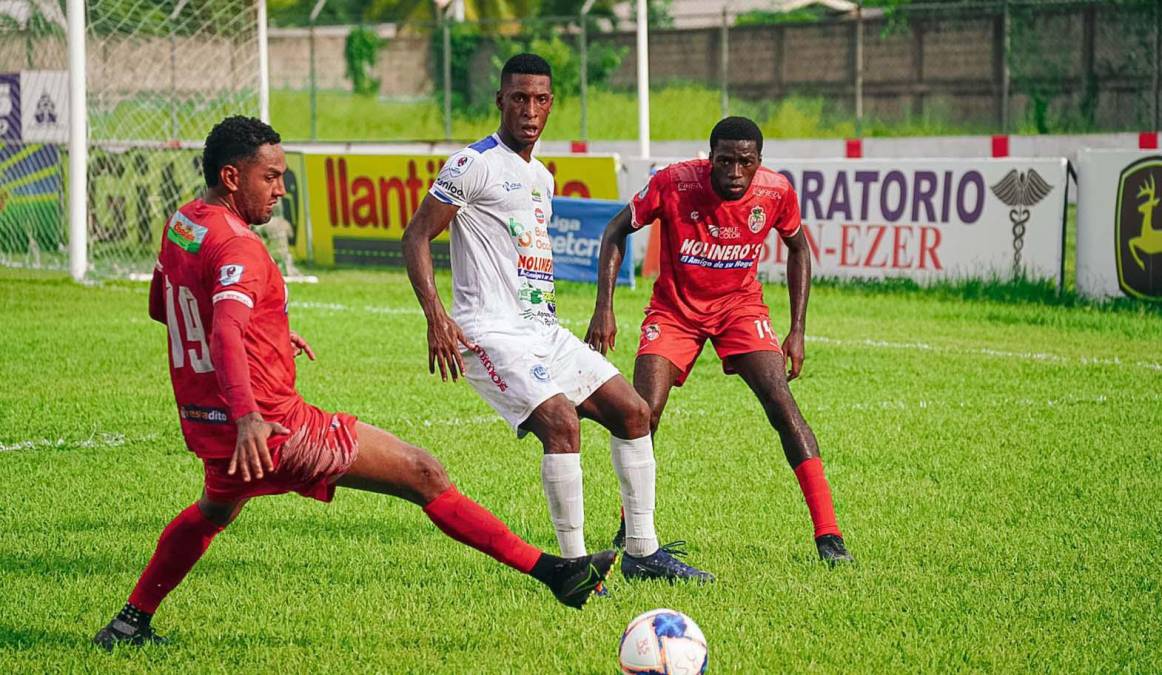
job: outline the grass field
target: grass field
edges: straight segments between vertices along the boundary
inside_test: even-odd
[[[628,619],[647,609],[670,606],[694,616],[709,638],[712,672],[845,671],[1153,672],[1162,653],[1162,506],[1162,311],[1141,305],[1096,306],[1021,290],[966,287],[919,292],[895,286],[821,285],[811,295],[805,375],[792,388],[820,440],[842,527],[859,565],[830,571],[816,561],[806,508],[764,416],[740,379],[723,377],[713,352],[704,354],[687,386],[674,393],[658,437],[660,534],[689,541],[691,561],[719,574],[713,587],[632,584],[614,575],[609,596],[576,613],[557,605],[539,585],[443,537],[413,505],[372,495],[342,491],[329,507],[292,496],[257,499],[215,543],[191,576],[162,607],[154,624],[175,641],[169,647],[104,655],[87,646],[90,637],[124,601],[164,524],[199,494],[200,466],[182,447],[166,372],[164,329],[147,319],[145,285],[113,282],[83,288],[52,275],[0,270],[0,562],[0,672],[81,671],[124,672],[614,672],[617,641]],[[438,453],[459,486],[540,547],[556,546],[541,492],[536,442],[516,440],[466,384],[442,384],[427,374],[423,319],[401,272],[324,272],[318,285],[291,287],[291,324],[311,340],[320,361],[300,365],[300,388],[313,403],[351,411]],[[583,428],[588,543],[606,546],[616,524],[617,492],[604,431],[587,422]],[[622,345],[613,360],[627,373],[647,287],[617,295]],[[594,292],[590,285],[560,284],[559,306],[569,328],[583,333]],[[768,288],[777,328],[786,329],[786,291]]]
[[[320,91],[317,98],[317,132],[319,140],[431,140],[444,138],[443,106],[439,97],[402,102],[359,96],[340,91]],[[857,136],[851,113],[824,110],[823,99],[790,96],[775,102],[755,102],[738,98],[730,99],[730,114],[749,116],[759,124],[767,138],[844,138]],[[691,84],[672,84],[651,90],[651,137],[655,140],[685,140],[705,138],[722,115],[719,90]],[[638,135],[636,94],[594,89],[589,96],[589,138],[599,140],[636,139]],[[988,134],[995,130],[987,124],[956,123],[950,111],[937,111],[923,117],[893,120],[866,119],[862,132],[865,137],[931,135]],[[310,139],[310,109],[308,91],[277,90],[271,92],[272,125],[288,140]],[[543,137],[548,140],[574,140],[580,138],[580,102],[577,96],[557,99]],[[452,137],[456,139],[477,139],[497,130],[496,110],[487,109],[477,114],[458,111],[453,114]],[[201,138],[205,133],[197,124],[212,125],[207,115],[191,116],[183,128],[184,138]],[[1037,133],[1021,127],[1017,133]]]

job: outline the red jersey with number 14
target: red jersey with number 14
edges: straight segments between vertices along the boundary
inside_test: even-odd
[[[756,273],[766,240],[772,227],[785,239],[798,233],[800,221],[797,195],[784,176],[760,166],[743,198],[733,201],[722,200],[711,185],[709,160],[693,160],[673,164],[657,172],[646,187],[631,200],[632,226],[637,229],[658,219],[661,248],[660,271],[647,312],[665,312],[694,324],[706,323],[727,312],[746,308],[765,307]]]
[[[259,237],[232,211],[197,199],[181,207],[166,224],[153,281],[164,290],[165,316],[169,335],[170,373],[184,437],[189,449],[202,458],[227,458],[233,456],[236,429],[219,386],[210,348],[215,306],[222,302],[240,302],[252,310],[243,338],[252,389],[259,412],[265,420],[279,422],[305,403],[295,389],[294,354],[289,335],[286,288],[282,275]]]

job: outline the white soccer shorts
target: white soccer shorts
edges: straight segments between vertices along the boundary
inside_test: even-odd
[[[467,379],[473,387],[521,436],[525,434],[518,428],[541,403],[558,394],[563,394],[576,406],[591,396],[599,387],[620,373],[606,358],[561,326],[547,326],[521,321],[515,326],[489,331],[473,337],[476,350],[462,350]]]

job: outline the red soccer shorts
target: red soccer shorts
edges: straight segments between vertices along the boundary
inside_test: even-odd
[[[348,471],[358,454],[358,441],[355,429],[356,417],[343,413],[328,413],[308,404],[304,404],[280,423],[292,431],[290,435],[274,436],[267,443],[276,470],[264,474],[263,478],[244,482],[239,470],[233,475],[227,474],[231,459],[203,459],[205,475],[206,496],[213,501],[235,501],[260,496],[293,492],[325,502],[331,501],[335,490],[334,482]]]
[[[781,352],[779,342],[771,327],[768,310],[764,307],[755,308],[749,307],[724,313],[718,318],[696,326],[665,312],[653,311],[648,313],[642,325],[642,332],[637,355],[656,355],[664,357],[681,371],[675,384],[680,387],[688,376],[707,339],[711,340],[717,354],[722,361],[724,374],[732,374],[736,371],[730,366],[728,357],[760,351]]]

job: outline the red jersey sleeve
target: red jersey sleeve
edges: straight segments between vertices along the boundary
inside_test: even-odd
[[[654,174],[647,185],[630,200],[631,218],[631,226],[636,230],[655,221],[662,216],[663,196],[667,182],[668,172],[664,169]]]
[[[214,316],[210,346],[219,388],[226,402],[231,420],[236,420],[250,413],[259,411],[252,388],[244,338],[251,312],[268,280],[267,275],[268,266],[263,258],[269,255],[259,240],[248,237],[232,237],[208,253],[206,274],[212,275],[211,299],[214,306]]]
[[[229,238],[209,251],[204,272],[207,276],[207,285],[211,287],[211,301],[215,305],[224,300],[235,300],[253,310],[263,289],[267,287],[269,266],[266,264],[269,254],[257,236],[239,236]]]
[[[793,188],[789,188],[784,196],[781,212],[775,221],[773,227],[783,239],[789,239],[795,236],[801,227],[799,203],[798,197]]]

